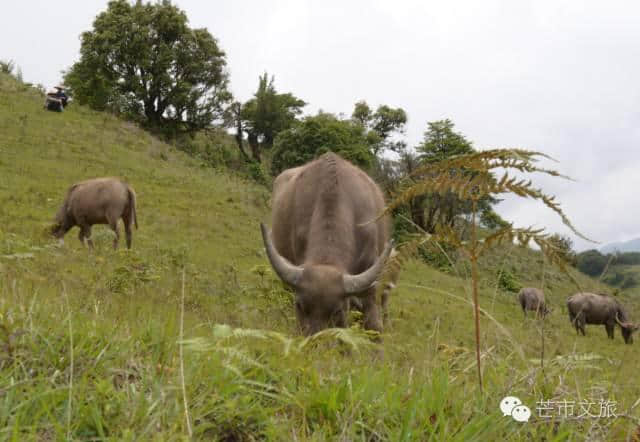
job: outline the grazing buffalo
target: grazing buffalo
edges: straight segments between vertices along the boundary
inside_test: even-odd
[[[377,185],[365,172],[333,153],[326,153],[315,160],[302,166],[286,170],[277,177],[274,183],[272,221],[272,232],[261,226],[266,251],[272,266],[281,279],[293,287],[296,293],[295,308],[298,320],[304,334],[309,335],[329,326],[345,327],[349,298],[356,295],[362,302],[365,329],[381,331],[382,326],[375,298],[375,283],[392,249],[389,218],[385,216],[373,221],[384,211],[385,203],[382,193]]]
[[[65,199],[56,216],[54,225],[51,233],[57,238],[61,238],[73,227],[77,225],[80,229],[78,237],[83,244],[86,238],[89,247],[93,249],[93,243],[91,239],[91,226],[95,224],[108,224],[115,233],[113,246],[116,250],[119,241],[118,220],[122,217],[125,229],[127,247],[131,248],[132,235],[131,228],[132,223],[138,228],[136,212],[136,196],[134,191],[129,185],[117,178],[97,178],[76,183],[68,189]]]
[[[541,289],[527,287],[521,289],[518,295],[519,301],[526,318],[527,311],[534,311],[538,315],[546,316],[549,312],[545,302],[544,294]]]
[[[603,324],[610,339],[614,339],[614,331],[616,323],[620,326],[623,338],[627,344],[631,344],[633,341],[632,333],[640,327],[630,322],[624,309],[620,303],[615,299],[605,295],[589,293],[576,293],[567,299],[567,304],[570,320],[575,326],[577,333],[581,333],[585,336],[585,324]]]

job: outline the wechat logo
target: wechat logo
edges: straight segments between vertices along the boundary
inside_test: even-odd
[[[515,420],[519,422],[527,422],[531,416],[531,410],[527,406],[522,404],[522,402],[519,398],[511,396],[506,396],[500,403],[500,409],[504,416],[511,416]]]

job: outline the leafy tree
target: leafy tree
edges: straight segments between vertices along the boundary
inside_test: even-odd
[[[342,120],[331,114],[325,113],[321,113],[317,115],[307,117],[293,127],[280,133],[275,141],[272,162],[272,172],[275,176],[285,169],[297,166],[311,160],[324,153],[331,151],[336,153],[355,164],[366,169],[370,168],[374,160],[374,156],[368,143],[365,130],[362,126],[350,120]]]
[[[208,126],[215,120],[221,118],[224,107],[232,98],[228,88],[228,75],[225,69],[225,53],[220,49],[216,40],[207,30],[189,28],[186,14],[167,0],[152,4],[137,1],[134,5],[125,0],[111,0],[106,10],[94,19],[93,30],[81,34],[81,57],[65,75],[65,82],[73,91],[76,100],[99,110],[107,109],[125,114],[153,128],[166,130],[170,134],[195,131]]]
[[[604,255],[597,250],[593,249],[592,250],[588,250],[578,254],[576,258],[578,270],[588,275],[595,277],[600,276],[606,267],[609,260],[608,255]]]
[[[293,126],[306,103],[290,93],[277,93],[274,84],[274,77],[268,78],[268,74],[264,73],[259,79],[259,85],[254,97],[243,104],[235,103],[234,113],[236,130],[236,141],[244,157],[248,158],[243,147],[243,132],[247,132],[247,140],[251,150],[253,160],[260,162],[262,149],[271,149],[277,134]]]
[[[640,252],[626,252],[622,253],[617,253],[615,259],[617,264],[630,265],[636,265],[640,264]]]
[[[557,252],[561,255],[566,262],[574,266],[578,265],[577,264],[577,259],[576,254],[573,249],[573,241],[567,236],[561,235],[556,233],[549,237],[549,241],[557,248]]]
[[[506,227],[509,223],[502,218],[493,210],[489,208],[488,210],[485,210],[480,213],[480,221],[487,229],[493,230]]]
[[[13,60],[0,60],[0,72],[12,75],[14,70],[15,64]]]
[[[454,123],[448,119],[428,123],[428,129],[425,133],[422,143],[416,148],[418,155],[404,154],[404,160],[407,164],[412,163],[409,174],[413,174],[410,179],[410,183],[428,178],[424,175],[416,176],[413,170],[418,166],[435,163],[460,155],[471,154],[475,152],[471,143],[461,134],[454,131]],[[437,192],[421,193],[408,202],[411,208],[412,221],[426,232],[433,233],[437,224],[444,224],[453,227],[457,216],[470,213],[472,201],[467,198],[461,198],[453,189],[443,193]],[[488,223],[488,227],[494,228],[505,224],[491,208],[498,200],[487,194],[485,197],[477,201],[479,213],[482,221]],[[462,169],[452,169],[448,172],[453,176],[457,175],[461,176],[471,172]]]
[[[394,133],[402,133],[407,120],[406,112],[400,108],[394,109],[386,105],[380,105],[374,113],[365,101],[360,101],[355,104],[351,119],[366,129],[367,133],[368,143],[377,157],[383,150],[388,149],[398,152],[404,149],[405,145],[402,141],[392,141],[391,138]]]

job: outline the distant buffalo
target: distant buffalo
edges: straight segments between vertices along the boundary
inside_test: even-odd
[[[570,321],[574,324],[577,332],[585,336],[585,324],[603,324],[610,339],[614,339],[614,331],[616,323],[620,326],[623,338],[627,344],[631,344],[633,341],[632,333],[640,327],[630,322],[628,317],[622,305],[615,299],[605,295],[589,293],[577,293],[568,298],[567,303]]]
[[[391,251],[389,217],[375,218],[383,212],[385,204],[382,192],[376,184],[365,172],[333,153],[328,153],[305,165],[283,171],[274,182],[272,222],[272,233],[261,225],[265,248],[272,267],[282,280],[294,287],[296,293],[295,312],[304,334],[312,334],[329,326],[345,327],[349,298],[356,296],[362,301],[364,328],[381,331],[382,325],[375,297],[375,283]]]
[[[91,239],[91,226],[95,224],[108,224],[115,233],[113,248],[117,249],[120,236],[117,225],[118,221],[121,217],[124,223],[127,247],[131,249],[132,236],[131,227],[132,223],[138,228],[136,212],[136,196],[134,190],[126,183],[117,178],[97,178],[76,183],[68,189],[65,199],[56,216],[54,225],[51,233],[57,238],[62,238],[73,226],[79,226],[80,230],[78,237],[83,244],[86,238],[89,247],[93,249],[93,243]]]
[[[529,288],[522,288],[518,295],[519,301],[526,318],[527,311],[534,311],[538,315],[546,316],[549,312],[545,302],[544,294],[541,289],[527,287]]]

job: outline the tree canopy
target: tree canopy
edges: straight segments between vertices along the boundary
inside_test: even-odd
[[[266,72],[259,79],[259,85],[254,97],[243,104],[236,103],[235,115],[237,132],[236,137],[239,147],[245,157],[247,156],[243,148],[243,132],[247,132],[247,140],[251,150],[253,159],[259,162],[261,158],[261,149],[271,149],[277,134],[293,126],[306,103],[290,93],[278,93],[275,88],[273,75],[270,80]]]
[[[367,103],[363,100],[356,103],[352,115],[352,120],[362,126],[367,132],[366,136],[373,152],[376,155],[380,154],[383,150],[388,149],[398,152],[404,149],[405,145],[404,141],[393,141],[391,136],[395,133],[403,133],[407,118],[406,112],[401,108],[392,108],[386,105],[380,105],[374,113]]]
[[[228,88],[228,75],[225,69],[225,54],[220,48],[215,38],[205,29],[190,29],[186,14],[167,0],[152,4],[139,1],[132,5],[125,0],[111,0],[106,11],[99,14],[94,21],[92,30],[81,34],[81,57],[65,75],[65,83],[70,86],[77,101],[99,110],[107,109],[125,114],[155,129],[161,128],[169,133],[192,132],[209,126],[213,121],[222,117],[224,107],[232,98]]]
[[[406,166],[406,174],[408,178],[407,185],[426,178],[423,176],[412,176],[415,170],[425,164],[438,162],[459,155],[465,155],[475,152],[471,142],[463,135],[454,130],[455,125],[450,119],[428,122],[423,140],[416,148],[416,153],[406,151],[401,154],[401,164]],[[426,192],[411,199],[408,203],[412,221],[423,230],[432,233],[438,224],[453,226],[457,216],[471,212],[471,200],[461,198],[454,192],[450,191],[445,193],[431,192]],[[486,197],[477,202],[481,220],[488,228],[495,228],[506,224],[491,208],[491,205],[498,201],[491,197]],[[462,170],[450,170],[450,174],[464,174],[469,172]]]
[[[272,172],[274,176],[288,168],[295,167],[313,159],[322,154],[329,151],[335,152],[358,166],[368,169],[374,161],[374,155],[368,142],[365,129],[351,120],[338,119],[334,114],[320,113],[316,115],[304,118],[301,122],[289,129],[280,133],[275,141],[272,162]]]

